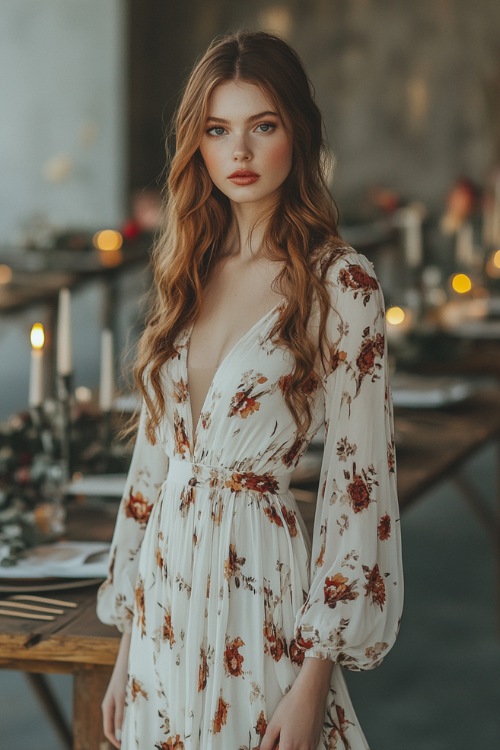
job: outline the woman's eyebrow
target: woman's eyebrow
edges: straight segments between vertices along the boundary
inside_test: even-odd
[[[248,118],[247,117],[247,122],[251,122],[262,118],[270,116],[279,117],[277,113],[273,111],[266,111],[259,113]],[[227,124],[230,122],[223,118],[212,116],[208,116],[207,121],[220,123],[223,124]]]

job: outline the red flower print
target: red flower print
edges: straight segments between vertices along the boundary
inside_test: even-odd
[[[384,541],[389,539],[391,531],[391,520],[390,515],[386,514],[381,517],[378,525],[377,530],[379,540]]]
[[[364,587],[365,589],[365,596],[371,596],[373,604],[379,605],[382,611],[386,600],[386,591],[384,582],[379,570],[378,564],[375,564],[371,570],[368,566],[363,565],[363,570],[367,581]]]
[[[271,522],[281,527],[283,526],[283,522],[276,509],[274,506],[267,506],[264,508],[264,512]]]
[[[263,711],[261,711],[258,718],[256,723],[255,730],[259,737],[263,737],[267,729],[267,722]]]
[[[125,514],[128,518],[132,518],[139,523],[141,527],[145,527],[149,519],[153,505],[143,496],[141,492],[134,494],[133,487],[130,487],[129,497],[126,502],[124,508]]]
[[[143,697],[148,701],[148,693],[144,690],[142,682],[132,677],[131,686],[131,697],[133,702],[135,702],[139,695]]]
[[[336,371],[340,364],[346,361],[347,355],[346,351],[340,351],[337,349],[331,351],[331,356],[329,372],[330,374]]]
[[[283,515],[289,532],[291,537],[297,536],[298,530],[297,532],[296,517],[295,513],[291,510],[289,511],[285,506],[281,506],[281,510]]]
[[[271,616],[268,616],[263,629],[264,636],[267,642],[265,646],[265,652],[270,654],[274,661],[279,662],[283,654],[288,654],[287,644],[282,634],[277,633],[276,625],[272,621]]]
[[[250,490],[258,492],[262,494],[267,493],[276,493],[279,488],[279,484],[273,475],[268,473],[260,475],[250,472],[239,473],[235,472],[225,483],[225,486],[229,488],[234,492],[238,492],[244,490]]]
[[[229,555],[224,564],[225,578],[228,580],[233,576],[237,575],[240,571],[240,566],[246,562],[246,558],[242,557],[240,558],[238,557],[235,545],[230,543],[229,548]]]
[[[305,657],[305,651],[309,650],[313,645],[313,640],[303,638],[301,628],[298,628],[297,633],[297,637],[291,640],[289,648],[290,658],[292,662],[300,666],[302,665]]]
[[[292,465],[300,451],[304,443],[304,437],[297,437],[292,445],[282,458],[282,462],[288,467]]]
[[[371,293],[379,288],[377,280],[369,275],[360,265],[354,264],[349,264],[347,269],[341,269],[339,276],[339,281],[344,290],[350,289],[354,290],[354,299],[361,293],[363,300],[363,304],[366,305],[370,298]]]
[[[356,600],[358,596],[358,592],[354,590],[357,584],[357,579],[349,583],[348,579],[337,572],[333,577],[328,577],[325,579],[324,592],[324,603],[328,605],[330,608],[334,609],[340,601],[344,602]]]
[[[360,387],[362,379],[367,375],[375,375],[375,369],[382,367],[376,361],[376,357],[381,358],[384,354],[384,336],[381,334],[377,334],[372,338],[366,337],[361,345],[356,361],[356,366],[359,372],[358,379],[358,391]]]
[[[223,699],[221,694],[219,698],[217,708],[214,717],[212,730],[214,735],[215,734],[219,733],[224,725],[226,725],[227,721],[227,716],[230,705]]]
[[[224,665],[227,676],[242,676],[242,664],[245,658],[239,653],[238,649],[245,645],[242,639],[238,637],[231,641],[226,636],[226,646],[224,654]]]
[[[356,466],[354,463],[353,468],[353,476],[352,481],[348,484],[347,489],[351,506],[356,514],[367,508],[372,501],[370,494],[370,488],[368,483],[362,475],[356,473]]]
[[[395,473],[395,465],[396,461],[395,456],[395,449],[394,440],[390,440],[392,441],[388,444],[388,448],[387,452],[388,456],[388,468],[390,473]]]
[[[169,609],[164,616],[163,629],[163,640],[168,641],[171,647],[172,647],[175,642],[174,632],[171,619],[171,612]]]

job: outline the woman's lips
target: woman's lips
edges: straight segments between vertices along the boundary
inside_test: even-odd
[[[235,184],[240,185],[249,185],[254,183],[259,179],[259,175],[248,170],[243,170],[239,171],[236,171],[227,178]]]

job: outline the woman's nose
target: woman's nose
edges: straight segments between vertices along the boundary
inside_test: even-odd
[[[247,140],[243,137],[237,139],[234,145],[233,150],[233,160],[238,161],[243,160],[241,161],[249,160],[252,156],[250,147]]]

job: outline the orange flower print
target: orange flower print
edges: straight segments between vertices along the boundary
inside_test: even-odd
[[[186,403],[188,396],[188,385],[181,376],[180,381],[175,381],[173,384],[173,393],[174,399],[176,403]]]
[[[373,604],[379,605],[382,611],[386,600],[386,591],[384,582],[379,570],[378,564],[375,564],[371,570],[368,566],[362,565],[367,581],[364,587],[365,589],[365,596],[371,596]]]
[[[229,555],[226,559],[224,563],[225,578],[228,580],[232,577],[237,575],[240,571],[240,566],[246,562],[246,558],[241,557],[241,558],[238,557],[235,545],[230,543],[229,548]]]
[[[329,607],[333,609],[337,606],[338,602],[344,602],[356,600],[360,592],[354,591],[357,584],[357,579],[349,583],[348,579],[337,572],[334,576],[325,578],[324,593],[324,602]]]
[[[267,730],[267,722],[263,710],[261,710],[255,726],[255,730],[258,736],[262,738]]]
[[[188,513],[190,505],[194,504],[196,496],[196,491],[194,486],[190,486],[189,489],[185,488],[182,489],[180,497],[181,502],[179,507],[182,517],[186,517]]]
[[[189,442],[186,431],[184,419],[175,410],[174,415],[174,446],[175,452],[182,455],[189,451]]]
[[[344,351],[340,351],[337,349],[332,349],[331,354],[330,365],[328,370],[328,374],[331,374],[337,370],[341,363],[345,362],[348,354]]]
[[[226,480],[225,486],[229,488],[234,492],[245,490],[255,491],[261,494],[268,493],[276,493],[279,488],[279,484],[273,475],[268,473],[261,475],[250,472],[239,473],[235,472],[230,479]]]
[[[384,541],[389,539],[391,531],[391,520],[390,515],[386,514],[381,517],[377,529],[378,537],[380,541]]]
[[[279,662],[283,655],[288,653],[287,643],[281,632],[280,633],[269,615],[264,624],[263,631],[266,642],[264,648],[265,653],[269,653],[275,662]]]
[[[231,641],[226,635],[226,645],[224,655],[224,665],[227,676],[243,676],[242,667],[244,657],[240,654],[238,649],[245,645],[244,641],[239,636]]]
[[[143,637],[146,633],[145,604],[144,582],[139,575],[138,579],[134,594],[136,613],[137,621],[141,628],[141,634]]]
[[[328,745],[328,750],[337,750],[338,746],[338,739],[340,739],[344,748],[349,748],[350,744],[346,736],[346,732],[350,726],[354,726],[353,722],[348,720],[345,715],[345,709],[338,705],[335,706],[336,712],[336,721],[332,719],[333,726],[330,731],[328,737],[329,744]]]
[[[155,750],[184,750],[184,744],[180,738],[178,733],[175,737],[171,737],[165,742],[159,742],[155,744]]]
[[[289,649],[290,657],[291,661],[301,667],[305,657],[305,651],[309,650],[313,645],[313,640],[303,638],[301,628],[299,627],[295,638],[290,642]]]
[[[282,462],[288,467],[292,465],[297,457],[305,441],[303,437],[298,437],[289,449],[282,458]]]
[[[200,649],[200,662],[198,678],[198,692],[202,692],[206,687],[209,674],[209,670],[206,649],[202,647]]]
[[[214,716],[212,730],[213,734],[219,733],[224,725],[226,725],[227,721],[228,709],[230,708],[230,704],[223,699],[222,694],[219,698],[217,708]]]
[[[153,505],[139,492],[134,494],[133,487],[130,488],[129,496],[124,507],[125,514],[128,518],[132,518],[139,523],[141,527],[145,527],[149,519]]]
[[[260,409],[260,404],[255,397],[251,397],[246,391],[238,391],[232,398],[230,404],[230,410],[228,416],[238,416],[243,419],[246,418]]]
[[[339,276],[339,281],[344,291],[351,288],[354,292],[355,300],[359,294],[361,295],[365,306],[369,300],[372,292],[378,289],[379,285],[376,279],[372,277],[360,266],[356,264],[349,264],[347,269],[341,269]]]
[[[172,624],[171,616],[171,612],[169,609],[164,616],[162,637],[164,641],[168,641],[171,648],[175,642],[174,632]]]
[[[207,412],[201,412],[200,417],[200,422],[202,429],[207,429],[210,427],[212,415],[210,411],[205,411]]]
[[[137,701],[138,696],[141,696],[147,700],[148,700],[148,693],[144,690],[142,682],[141,682],[135,678],[132,678],[131,685],[131,697],[133,702]]]
[[[161,549],[158,547],[156,551],[156,560],[157,566],[161,569],[163,569],[164,562]]]

